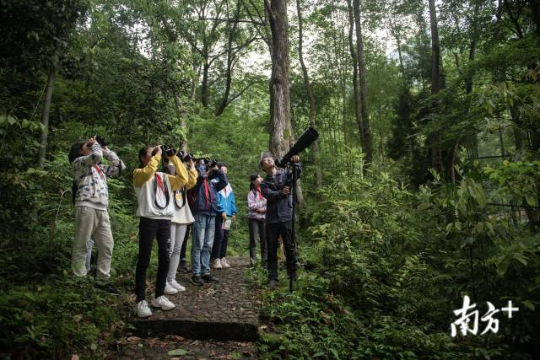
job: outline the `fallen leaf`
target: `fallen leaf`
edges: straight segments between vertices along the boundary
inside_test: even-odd
[[[183,349],[176,349],[168,352],[168,355],[171,356],[183,356],[188,354],[188,351],[187,351]]]

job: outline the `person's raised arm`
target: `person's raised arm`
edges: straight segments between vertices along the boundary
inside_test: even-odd
[[[189,167],[188,176],[188,180],[185,186],[187,190],[194,188],[197,182],[198,174],[192,159],[188,164],[190,168]]]
[[[187,184],[188,180],[188,174],[186,168],[178,156],[174,155],[167,158],[173,165],[175,169],[176,175],[168,175],[172,190],[179,190]]]
[[[135,187],[141,187],[145,183],[152,178],[157,171],[159,164],[161,160],[161,154],[155,154],[151,159],[149,163],[143,168],[139,168],[134,170],[133,175],[133,183]]]
[[[218,181],[215,185],[215,188],[218,192],[225,188],[228,184],[228,181],[226,176],[221,170],[217,170],[216,175],[216,179],[217,177]]]
[[[101,165],[102,170],[107,176],[111,177],[120,176],[122,171],[125,170],[126,167],[122,160],[118,157],[116,153],[107,147],[103,147],[103,153],[106,159],[110,160],[113,165]]]
[[[91,144],[91,149],[92,153],[88,155],[79,157],[73,161],[73,167],[79,169],[88,168],[101,163],[103,156],[103,152],[101,147],[93,138],[88,141],[93,144]]]

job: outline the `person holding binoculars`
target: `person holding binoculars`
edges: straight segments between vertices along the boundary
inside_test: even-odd
[[[139,226],[139,252],[136,270],[136,310],[139,317],[150,317],[152,313],[145,298],[146,282],[146,272],[150,262],[153,239],[156,238],[158,243],[158,267],[155,296],[151,303],[155,307],[164,310],[172,310],[175,306],[165,295],[169,265],[169,257],[171,237],[171,219],[175,212],[173,193],[177,190],[181,190],[188,182],[188,173],[185,166],[177,156],[175,150],[161,145],[154,147],[145,147],[140,150],[138,155],[139,161],[139,167],[133,171],[133,182],[138,202],[138,206],[136,214],[140,219]],[[174,176],[158,171],[163,151],[176,172]],[[175,288],[174,293],[178,292]]]
[[[225,188],[228,184],[226,176],[222,171],[218,169],[217,161],[211,161],[207,169],[206,164],[204,160],[199,162],[198,168],[199,174],[196,185],[191,192],[193,207],[192,209],[195,220],[192,231],[193,236],[192,253],[192,281],[194,285],[199,286],[205,285],[203,281],[210,282],[217,282],[218,280],[214,275],[210,274],[210,258],[214,240],[215,232],[215,220],[219,210],[218,197],[218,192]]]
[[[188,181],[184,187],[180,190],[175,190],[173,196],[175,212],[171,220],[171,243],[169,255],[170,261],[165,290],[165,294],[171,294],[175,291],[186,291],[185,287],[178,283],[176,279],[176,275],[180,263],[181,251],[189,225],[193,224],[195,220],[191,212],[188,202],[187,195],[187,191],[193,188],[196,183],[198,175],[192,154],[184,154],[181,150],[177,155],[189,169],[188,176]],[[176,173],[174,166],[166,157],[164,160],[164,172],[171,175],[175,175]]]
[[[266,218],[266,236],[268,252],[267,264],[269,272],[269,281],[268,285],[271,289],[276,286],[278,282],[277,259],[278,240],[281,235],[284,244],[287,267],[287,271],[290,278],[296,279],[296,251],[293,236],[293,200],[291,194],[292,180],[287,172],[282,169],[277,169],[274,156],[270,152],[266,152],[262,154],[260,163],[267,176],[260,185],[262,195],[267,199]],[[299,155],[293,155],[290,160],[297,169],[298,178],[301,172]]]
[[[75,235],[72,253],[72,270],[75,275],[81,277],[86,276],[87,272],[86,262],[87,252],[87,243],[92,236],[96,244],[98,251],[96,287],[106,291],[113,295],[119,295],[117,289],[109,283],[112,254],[114,244],[108,212],[108,191],[107,178],[117,176],[125,169],[125,165],[114,152],[109,149],[104,138],[96,136],[84,142],[78,142],[72,145],[68,158],[72,168],[74,177],[72,192],[75,209]],[[105,165],[101,163],[104,156],[113,165]]]

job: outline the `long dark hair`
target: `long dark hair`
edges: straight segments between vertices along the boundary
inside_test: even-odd
[[[147,154],[149,148],[151,148],[151,146],[146,146],[142,148],[139,151],[138,157],[139,161],[139,168],[144,168],[145,166],[143,162],[142,158],[146,157],[146,153]]]
[[[81,151],[85,143],[84,141],[81,141],[74,143],[71,148],[68,155],[68,159],[70,164],[74,162],[73,161],[82,156]]]
[[[250,177],[250,190],[254,190],[255,188],[254,183],[253,185],[253,181],[254,181],[260,177],[260,175],[258,174],[252,174]]]

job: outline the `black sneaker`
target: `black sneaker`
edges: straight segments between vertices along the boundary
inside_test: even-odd
[[[120,294],[120,293],[116,287],[111,284],[105,284],[95,283],[95,288],[106,292],[113,296],[119,296]]]
[[[187,263],[185,261],[181,261],[180,266],[179,264],[179,268],[182,272],[189,273],[190,271],[188,267],[187,268]]]
[[[204,283],[201,278],[201,276],[199,276],[193,275],[191,278],[191,282],[196,286],[203,286],[204,284]]]
[[[268,284],[267,283],[267,287],[271,289],[276,287],[278,284],[278,282],[279,281],[271,279],[273,280],[270,280]]]
[[[204,274],[206,275],[202,275],[202,279],[206,282],[219,282],[218,278],[211,274]]]

